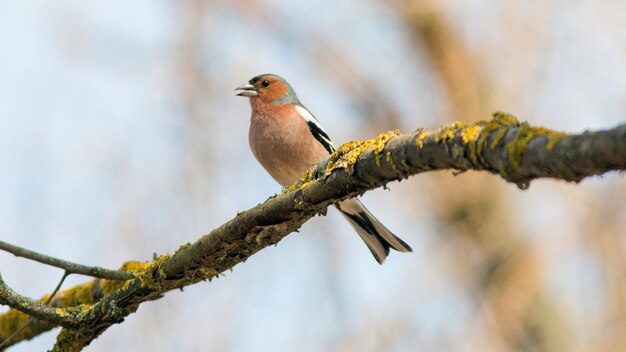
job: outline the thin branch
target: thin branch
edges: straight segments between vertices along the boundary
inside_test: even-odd
[[[138,275],[98,301],[87,295],[89,302],[97,302],[86,311],[79,329],[62,329],[53,348],[58,351],[79,351],[112,325],[119,323],[135,311],[143,302],[160,298],[165,292],[212,278],[242,262],[263,248],[274,245],[313,216],[324,212],[329,205],[415,174],[435,170],[482,170],[497,174],[525,189],[534,178],[547,177],[577,182],[585,177],[604,173],[610,170],[626,170],[626,124],[607,131],[570,135],[518,122],[513,116],[497,112],[492,121],[482,121],[471,125],[453,124],[434,129],[420,129],[410,134],[386,133],[373,140],[351,142],[344,145],[326,160],[317,165],[286,193],[271,198],[262,204],[242,213],[192,244],[182,246],[176,253],[159,257]]]
[[[118,290],[130,281],[98,279],[94,279],[87,282],[59,292],[50,300],[50,296],[46,296],[40,299],[40,301],[49,300],[50,305],[56,308],[77,307],[70,311],[81,317],[89,312],[91,306],[106,296]],[[30,319],[29,315],[15,309],[12,309],[0,315],[0,340],[5,340],[19,327],[24,325],[26,321]],[[5,348],[22,341],[31,339],[44,332],[53,329],[56,325],[44,320],[36,319],[27,326],[21,333],[14,337],[6,343]],[[147,268],[148,264],[144,262],[133,261],[129,261],[122,264],[119,270],[139,274]]]
[[[71,273],[70,273],[67,271],[65,271],[62,277],[53,291],[50,295],[45,302],[46,305],[49,305],[52,300],[56,294],[60,289],[65,280]]]
[[[3,341],[0,342],[0,350],[8,346],[11,341],[15,337],[27,328],[35,319],[32,315],[23,325],[12,334]],[[48,306],[54,297],[61,287],[68,275],[70,275],[69,271],[65,271],[62,277],[56,286],[53,291],[48,297],[45,302],[44,305]],[[1,276],[0,279],[1,281]]]
[[[124,280],[133,279],[133,274],[126,272],[117,270],[113,270],[95,266],[88,266],[79,264],[56,258],[46,255],[1,241],[0,242],[0,249],[11,253],[18,257],[22,257],[45,264],[63,269],[71,274],[79,274],[99,278],[114,280]]]
[[[5,284],[0,274],[0,304],[7,305],[31,316],[43,320],[65,327],[74,328],[78,327],[80,322],[72,313],[65,309],[63,309],[59,312],[56,308],[50,307],[39,301],[28,298],[20,295],[15,292]]]

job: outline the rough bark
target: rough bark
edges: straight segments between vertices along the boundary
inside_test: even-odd
[[[139,266],[121,269],[138,272],[136,278],[114,286],[107,280],[96,279],[82,286],[84,297],[73,292],[74,288],[59,293],[59,297],[75,297],[71,304],[57,301],[58,307],[70,307],[82,302],[80,315],[73,308],[72,313],[81,322],[78,329],[63,329],[59,335],[54,351],[79,351],[113,324],[119,323],[138,308],[141,303],[158,298],[167,291],[212,278],[242,262],[258,251],[279,241],[313,216],[324,212],[328,205],[419,173],[435,170],[483,170],[496,174],[522,188],[527,188],[531,180],[538,178],[551,178],[577,182],[586,177],[611,171],[626,169],[626,123],[610,130],[570,135],[518,122],[513,116],[496,112],[493,119],[468,125],[457,123],[434,129],[420,129],[410,134],[400,134],[396,131],[383,134],[372,140],[346,143],[328,159],[313,167],[297,184],[290,187],[283,193],[243,213],[191,244],[183,245],[172,255],[161,256],[146,267]],[[0,327],[7,324],[11,311],[0,316]],[[32,338],[43,331],[34,331],[20,338]],[[53,324],[33,324],[49,330]],[[108,290],[92,290],[95,283]],[[92,291],[97,292],[99,297],[89,296]],[[66,314],[65,309],[59,309],[59,314]],[[8,336],[1,329],[0,337]]]

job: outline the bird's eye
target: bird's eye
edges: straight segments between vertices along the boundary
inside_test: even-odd
[[[264,87],[268,87],[270,84],[271,83],[267,80],[265,80],[262,82],[262,86]]]

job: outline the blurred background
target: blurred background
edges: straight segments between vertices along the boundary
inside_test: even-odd
[[[504,110],[532,123],[570,132],[613,127],[626,121],[626,1],[399,1],[299,1],[288,4],[274,0],[200,1],[0,1],[0,239],[67,260],[115,268],[128,259],[144,260],[173,251],[281,190],[255,161],[247,145],[249,102],[234,95],[233,89],[257,74],[269,72],[284,76],[338,144],[398,128],[405,132],[458,120],[468,122],[487,118],[494,110]],[[386,225],[414,247],[414,254],[394,254],[380,267],[347,223],[332,210],[220,278],[166,294],[161,300],[144,304],[123,323],[107,331],[86,350],[237,351],[621,351],[626,345],[626,179],[617,173],[587,179],[578,185],[551,180],[536,180],[526,192],[490,174],[470,172],[454,177],[449,172],[432,172],[366,194],[362,200]],[[0,252],[0,270],[6,282],[21,293],[36,298],[52,290],[63,272]],[[14,351],[42,351],[53,346],[57,330],[15,346]],[[89,280],[73,275],[64,288]]]

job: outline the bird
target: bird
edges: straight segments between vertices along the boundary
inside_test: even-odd
[[[247,83],[237,87],[234,91],[240,91],[235,95],[249,98],[251,113],[248,137],[249,145],[255,158],[272,177],[285,188],[297,181],[312,166],[326,158],[336,149],[327,133],[316,118],[300,101],[291,85],[283,78],[274,74],[262,74],[253,77]],[[336,203],[336,207],[352,226],[367,246],[378,263],[382,265],[392,248],[400,252],[412,252],[411,246],[395,235],[370,213],[358,199],[352,198]]]

